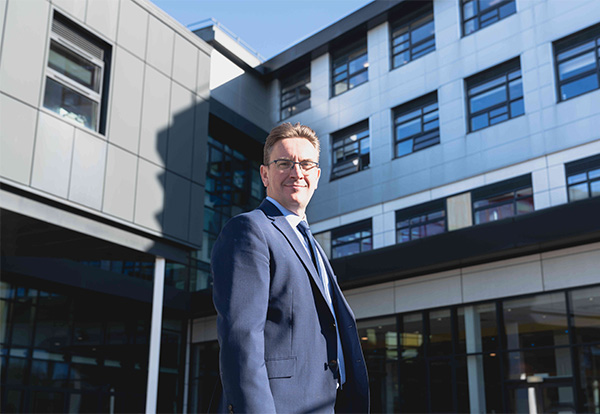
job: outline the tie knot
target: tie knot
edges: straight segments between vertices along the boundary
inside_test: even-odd
[[[311,234],[310,229],[306,221],[302,220],[300,222],[297,227],[299,228],[301,232],[307,236]]]

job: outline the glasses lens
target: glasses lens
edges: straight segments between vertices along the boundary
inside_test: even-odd
[[[310,170],[315,167],[315,163],[311,161],[303,161],[301,162],[300,163],[301,168],[303,171],[307,171]]]
[[[290,169],[292,165],[292,162],[287,160],[277,160],[275,163],[278,169],[283,170]]]

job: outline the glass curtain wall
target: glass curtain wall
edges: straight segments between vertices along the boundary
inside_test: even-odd
[[[359,321],[359,333],[370,375],[372,412],[433,413],[485,413],[553,413],[600,413],[600,284],[590,287],[494,301],[413,312],[385,318]]]

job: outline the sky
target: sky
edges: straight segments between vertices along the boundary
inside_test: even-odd
[[[212,17],[218,21],[249,45],[264,58],[268,59],[371,2],[373,0],[150,0],[182,24],[187,26]]]

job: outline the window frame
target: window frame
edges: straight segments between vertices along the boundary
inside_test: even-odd
[[[600,89],[600,23],[553,42],[553,55],[556,84],[557,102],[563,102],[596,90]],[[561,81],[560,76],[560,65],[583,56],[589,52],[589,50],[580,51],[572,55],[565,59],[559,60],[559,55],[563,54],[586,44],[587,43],[592,43],[592,52],[595,57],[595,68]],[[596,72],[597,87],[563,99],[561,88],[566,85],[585,78]]]
[[[310,87],[311,83],[311,74],[310,65],[300,71],[282,80],[280,88],[280,120],[283,120],[308,109],[311,107],[311,91]],[[290,102],[284,107],[284,88],[292,88],[285,92],[286,94],[290,94],[293,92],[295,99]],[[308,106],[300,109],[294,110],[295,106],[307,101],[308,101]],[[309,92],[307,97],[302,97],[301,90],[304,86]],[[291,108],[291,110],[287,115],[283,116],[284,110]]]
[[[470,35],[512,15],[517,13],[516,0],[503,0],[498,4],[488,8],[481,12],[479,4],[480,0],[460,0],[461,30],[463,37]],[[476,4],[477,6],[477,12],[468,18],[465,18],[465,5],[469,3]],[[481,21],[482,17],[492,12],[496,12],[497,20],[485,19],[485,25],[482,26]],[[514,9],[504,16],[503,17],[499,16],[501,8],[512,4]],[[472,21],[475,21],[477,27],[467,33],[466,28],[467,24]]]
[[[600,171],[600,154],[592,156],[565,164],[565,174],[568,199],[569,202],[573,202],[585,199],[592,198],[592,183],[598,182],[600,186],[600,175],[591,177],[590,176],[589,172]],[[587,184],[587,197],[572,200],[570,188],[584,183]],[[569,178],[577,176],[585,173],[585,180],[577,181],[569,184]]]
[[[426,95],[392,109],[392,119],[394,140],[393,145],[393,151],[395,159],[403,157],[428,148],[441,143],[441,137],[439,125],[439,106],[438,102],[437,91],[434,91]],[[399,126],[415,120],[420,118],[420,132],[398,139],[398,128]],[[410,152],[398,155],[398,144],[413,140],[412,149]],[[401,123],[397,122],[398,119],[406,116],[420,110],[420,114],[410,118]],[[436,128],[425,131],[425,125],[436,122],[438,123]],[[437,114],[433,119],[425,120],[426,116],[436,112]],[[417,142],[418,139],[429,136],[427,140]],[[424,112],[425,109],[430,107],[435,104],[435,108]],[[428,143],[425,145],[421,144]]]
[[[369,66],[368,55],[368,49],[366,33],[357,40],[354,40],[351,44],[337,51],[332,52],[331,57],[330,79],[331,83],[331,97],[338,96],[364,83],[368,82],[368,70]],[[363,58],[366,57],[366,61],[359,70],[350,73],[350,65],[355,62]],[[366,72],[366,79],[359,83],[353,86],[350,83],[350,79],[359,75]],[[343,81],[346,85],[346,89],[337,93],[335,88],[337,84],[341,84]],[[345,73],[346,76],[336,81],[335,78]],[[347,69],[335,72],[343,67]]]
[[[473,226],[502,220],[535,211],[531,174],[526,174],[521,176],[505,180],[478,188],[471,191],[471,204],[472,220]],[[479,223],[476,220],[478,212],[502,206],[512,204],[512,214],[507,217],[500,218],[493,220],[483,221]],[[494,198],[509,193],[513,193],[511,201],[505,200],[489,204],[477,208],[475,203]],[[524,213],[518,214],[517,202],[526,199],[531,199],[532,210]],[[518,196],[518,192],[526,189],[531,189],[530,193],[523,196]]]
[[[331,134],[331,147],[332,165],[330,177],[330,181],[338,179],[364,170],[369,168],[370,160],[370,147],[371,149],[369,120],[368,119]],[[348,170],[344,173],[340,173],[336,172],[336,167],[351,165],[355,165],[355,169]],[[359,145],[355,156],[352,152],[346,153],[345,149],[355,143]],[[340,161],[336,162],[336,151],[341,149],[344,150],[344,158]],[[368,152],[362,153],[365,142]],[[339,147],[335,148],[337,143],[342,143]],[[350,138],[351,142],[343,143]],[[358,136],[366,132],[365,136]],[[356,137],[353,141],[352,137]]]
[[[362,253],[373,250],[373,237],[372,218],[363,220],[336,228],[330,230],[331,234],[331,260]],[[353,244],[358,242],[359,252],[340,256],[335,256],[336,248]],[[361,234],[359,238],[344,242],[334,245],[334,241],[342,237],[348,236],[357,232]],[[371,248],[367,250],[363,250],[363,241],[370,238],[371,242]],[[363,232],[368,232],[369,234],[363,237]]]
[[[57,114],[60,118],[97,133],[105,134],[107,100],[111,52],[111,46],[61,14],[55,11],[53,17],[47,46],[48,56],[45,63],[42,99],[42,107],[52,113]],[[96,104],[93,113],[95,121],[93,125],[89,126],[67,116],[62,115],[46,105],[48,84],[49,80]],[[97,91],[85,85],[51,67],[51,52],[57,48],[62,49],[68,54],[85,61],[94,66],[94,80],[97,84]],[[96,49],[97,55],[92,54],[92,49]],[[87,45],[90,50],[83,49]]]
[[[435,35],[435,21],[433,11],[433,3],[431,2],[412,13],[407,17],[403,17],[394,21],[390,25],[390,70],[396,69],[420,58],[436,50]],[[395,46],[394,42],[399,36],[394,37],[394,32],[404,29],[405,27],[409,37],[406,41],[408,44],[407,48],[402,50],[402,52],[394,53]],[[432,35],[413,44],[412,42],[413,32],[421,28],[430,23],[431,21],[434,25],[434,30]],[[415,49],[431,40],[433,40],[432,48],[426,52],[416,56],[412,53]],[[407,51],[408,51],[411,59],[401,64],[395,65],[394,58]],[[424,21],[427,17],[431,18]]]
[[[448,225],[447,202],[445,198],[440,199],[395,211],[395,228],[396,244],[405,243],[427,238],[448,232]],[[436,223],[442,221],[443,221],[443,232],[416,238],[412,238],[412,229],[424,227],[427,225]],[[442,217],[430,219],[428,218],[424,221],[420,221],[413,225],[412,221],[418,218],[434,214],[439,212],[443,212]],[[399,233],[403,229],[409,229],[409,240],[400,240]],[[408,222],[408,226],[398,226],[403,222]]]
[[[483,129],[491,127],[503,122],[525,115],[523,84],[522,69],[521,71],[520,56],[517,57],[491,68],[471,76],[465,79],[465,89],[467,120],[468,124],[467,127],[468,133],[479,131]],[[505,100],[499,103],[496,103],[474,112],[471,111],[471,100],[484,95],[497,88],[504,85]],[[487,125],[476,129],[473,128],[473,119],[481,116],[487,114]],[[520,94],[513,98],[511,98],[510,84],[520,79]],[[514,116],[512,105],[519,101],[522,101],[522,113],[518,113]],[[506,112],[497,114],[492,117],[492,113],[501,109],[506,106]],[[499,118],[504,114],[508,115],[505,119],[501,119],[491,124],[492,118]],[[472,91],[484,86],[489,83],[491,85],[479,91],[472,95]],[[499,83],[497,82],[502,78],[504,79]]]

